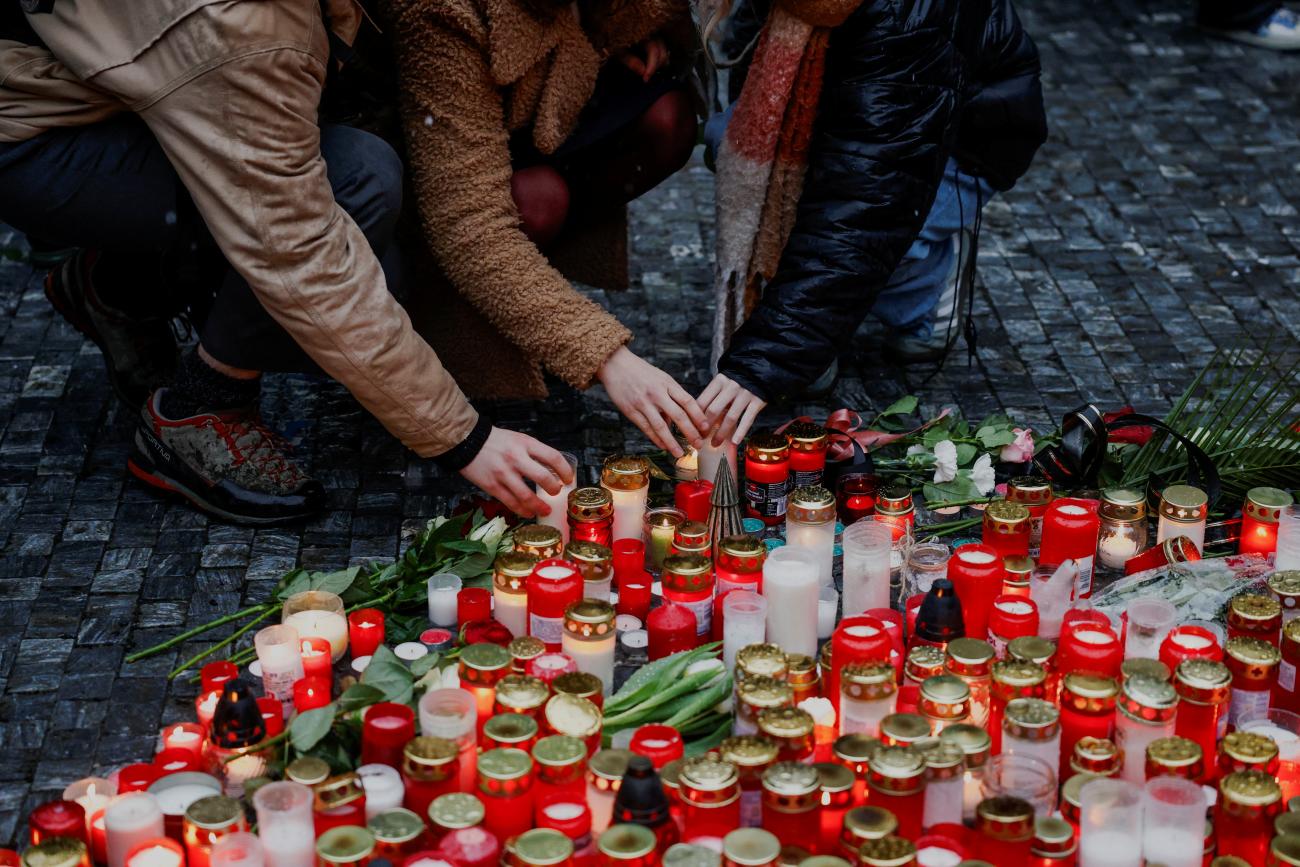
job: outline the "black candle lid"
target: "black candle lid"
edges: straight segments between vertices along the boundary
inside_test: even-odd
[[[951,581],[945,578],[938,578],[933,583],[921,604],[917,616],[915,629],[917,637],[931,642],[948,642],[965,636],[961,605]]]
[[[214,745],[224,749],[240,749],[257,744],[266,738],[265,722],[252,690],[241,678],[224,683],[221,697],[215,709],[208,737]]]

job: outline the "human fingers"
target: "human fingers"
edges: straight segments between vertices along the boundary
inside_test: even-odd
[[[732,442],[738,446],[744,440],[757,416],[765,406],[764,402],[751,396],[749,403],[742,416],[732,437]]]
[[[697,398],[697,403],[702,407],[707,407],[721,392],[727,380],[723,377],[717,374],[709,383]]]
[[[525,482],[518,470],[507,469],[496,479],[506,496],[503,500],[511,510],[521,517],[529,518],[548,513],[548,507]]]
[[[666,47],[662,41],[656,39],[647,43],[646,49],[647,67],[646,77],[647,81],[651,77],[663,66],[667,59],[667,51]]]
[[[680,457],[684,452],[680,445],[672,434],[669,425],[665,420],[661,409],[653,402],[655,398],[648,396],[645,403],[640,409],[650,428],[647,434],[654,443],[668,452],[674,457]]]
[[[620,55],[620,60],[626,68],[639,77],[646,79],[646,64],[644,60],[630,51]]]
[[[574,482],[574,472],[573,468],[561,452],[534,439],[528,444],[527,453],[530,457],[547,471],[550,483],[555,483],[555,490],[552,490],[550,484],[542,484],[550,494],[557,495],[562,486]]]
[[[706,424],[707,418],[700,404],[683,388],[675,381],[670,381],[667,394],[686,415],[689,421],[689,425],[678,424],[679,428],[693,446],[697,446],[702,438],[702,432],[707,430]]]

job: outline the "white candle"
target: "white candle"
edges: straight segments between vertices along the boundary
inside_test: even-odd
[[[1111,778],[1099,778],[1088,781],[1081,789],[1079,867],[1142,867],[1142,788],[1131,783]]]
[[[643,539],[643,520],[648,500],[648,486],[632,490],[610,490],[614,508],[612,535],[613,540],[629,538]]]
[[[130,850],[141,843],[164,836],[164,824],[163,813],[156,798],[146,792],[136,791],[117,796],[105,807],[104,818],[108,867],[126,867],[126,857]]]
[[[819,591],[818,602],[818,621],[817,636],[819,640],[830,639],[836,625],[839,602],[839,595],[833,586],[822,586]]]
[[[724,663],[728,671],[734,671],[736,655],[740,649],[753,644],[760,644],[765,641],[768,601],[762,596],[749,590],[733,590],[723,600],[724,641],[723,652]]]
[[[61,799],[75,802],[82,806],[85,814],[87,829],[87,840],[92,839],[91,822],[96,813],[107,806],[117,791],[116,783],[100,777],[90,777],[74,782],[65,788]]]
[[[314,867],[316,854],[313,809],[314,794],[307,786],[291,781],[271,782],[258,790],[253,797],[266,867]]]
[[[1156,777],[1146,782],[1143,795],[1143,854],[1148,864],[1161,864],[1167,867],[1201,867],[1203,854],[1205,821],[1205,799],[1200,785],[1192,781],[1171,777]]]
[[[842,608],[844,617],[860,614],[871,608],[889,608],[890,590],[890,557],[893,541],[889,526],[870,518],[862,519],[845,529],[843,536]]]
[[[162,845],[154,845],[137,851],[128,861],[128,867],[184,867],[184,856],[173,849]],[[209,863],[216,864],[215,860]]]
[[[1145,768],[1147,748],[1155,740],[1174,735],[1175,721],[1172,717],[1166,722],[1150,723],[1140,722],[1125,713],[1116,711],[1115,738],[1116,745],[1123,751],[1123,763],[1120,773],[1121,778],[1130,782],[1140,784],[1145,780]]]
[[[1277,571],[1300,569],[1300,505],[1285,506],[1280,512],[1274,566]]]
[[[677,459],[675,463],[675,481],[693,481],[699,477],[699,457],[697,451],[688,445],[683,456]]]
[[[428,613],[430,621],[436,626],[455,629],[457,625],[457,595],[462,588],[462,579],[453,573],[440,573],[430,577],[427,582],[428,594]]]
[[[729,441],[718,447],[714,447],[711,443],[711,439],[707,439],[700,449],[698,459],[698,478],[716,484],[719,465],[725,460],[729,466],[733,480],[737,479],[737,448],[735,444]]]
[[[263,628],[255,634],[254,642],[261,668],[261,673],[265,694],[285,703],[292,702],[294,684],[304,676],[304,668],[300,646],[301,637],[292,625],[282,624]]]
[[[786,525],[787,547],[806,549],[815,562],[818,572],[818,583],[823,586],[833,585],[832,571],[835,530],[835,518],[819,523],[810,523],[794,520],[791,516],[795,513],[788,510]]]
[[[818,581],[818,566],[807,550],[785,546],[776,549],[769,554],[763,566],[763,595],[768,599],[767,633],[768,641],[778,645],[788,653],[799,653],[815,657],[817,651]]]
[[[418,715],[422,735],[443,738],[457,743],[459,747],[459,771],[460,791],[472,792],[476,783],[476,743],[477,707],[475,697],[468,690],[457,688],[445,688],[426,692],[418,702]]]
[[[345,617],[341,612],[319,609],[310,609],[296,612],[284,619],[283,624],[291,627],[296,630],[300,638],[319,637],[330,642],[332,661],[337,662],[346,652],[348,641],[347,623]]]
[[[265,862],[262,845],[257,836],[246,831],[240,831],[223,836],[213,844],[209,858],[210,867],[263,867]]]
[[[537,518],[539,524],[556,528],[561,532],[563,542],[567,544],[569,540],[570,529],[567,518],[568,495],[577,488],[577,472],[578,460],[576,456],[570,453],[562,452],[562,456],[569,464],[573,481],[567,484],[563,484],[559,493],[555,495],[550,494],[542,487],[537,485],[537,495],[550,509],[550,513]]]
[[[393,648],[394,654],[400,659],[407,662],[412,662],[428,655],[429,651],[427,647],[419,642],[404,642]]]
[[[365,808],[367,821],[379,814],[402,806],[404,795],[404,785],[400,773],[394,768],[385,764],[374,763],[362,765],[356,769],[361,781],[366,799]]]
[[[1142,867],[1142,845],[1138,837],[1124,832],[1099,830],[1089,832],[1081,837],[1079,848],[1079,867]]]
[[[148,788],[148,792],[156,798],[165,817],[182,817],[187,809],[194,801],[222,793],[221,782],[215,776],[197,772],[183,772],[162,776]]]
[[[506,628],[516,637],[527,635],[527,594],[510,592],[499,587],[494,587],[493,596],[494,600],[493,617],[496,621]]]

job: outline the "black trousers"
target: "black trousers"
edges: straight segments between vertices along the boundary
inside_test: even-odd
[[[1267,0],[1263,3],[1258,0],[1199,0],[1197,20],[1200,25],[1219,29],[1240,30],[1254,30],[1264,24],[1282,4],[1276,0]]]
[[[235,367],[272,372],[316,371],[315,365],[261,305],[247,283],[224,262],[163,151],[144,124],[131,114],[97,124],[50,130],[27,142],[0,144],[0,220],[28,235],[57,245],[100,249],[105,257],[128,257],[139,272],[141,288],[155,298],[161,316],[189,308],[197,313],[201,343],[215,359]],[[400,260],[393,239],[402,201],[402,165],[397,153],[378,136],[346,126],[322,125],[321,148],[337,203],[354,219],[381,260],[390,290],[400,283]]]

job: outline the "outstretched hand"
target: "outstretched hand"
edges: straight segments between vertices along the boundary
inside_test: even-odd
[[[755,419],[765,406],[767,402],[719,372],[697,399],[705,414],[705,430],[713,430],[712,443],[716,448],[729,440],[739,446],[744,440]]]
[[[574,477],[573,469],[561,453],[528,435],[500,428],[493,427],[485,444],[473,461],[461,470],[461,475],[521,517],[530,518],[549,514],[550,509],[526,483],[530,480],[552,495],[558,495],[563,485],[571,483]]]
[[[668,61],[671,52],[666,44],[662,39],[655,37],[646,40],[639,45],[620,53],[617,58],[624,66],[647,83]]]
[[[681,457],[683,450],[671,431],[670,425],[675,424],[691,445],[698,445],[703,438],[705,416],[699,405],[671,376],[642,359],[625,347],[620,347],[607,359],[598,372],[598,377],[618,409],[654,443],[676,457]]]

